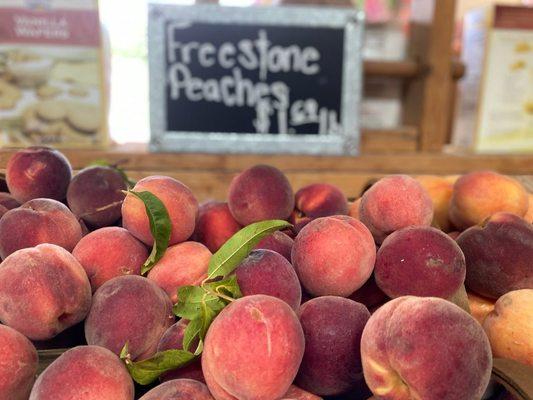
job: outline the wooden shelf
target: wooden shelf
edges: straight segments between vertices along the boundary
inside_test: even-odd
[[[366,60],[363,64],[364,74],[368,77],[384,77],[404,79],[410,79],[418,77],[428,72],[430,67],[414,60],[390,61]],[[465,67],[463,63],[455,59],[452,63],[452,79],[457,80],[463,77],[465,73]]]
[[[412,175],[425,174],[445,175],[466,173],[473,170],[490,169],[513,175],[533,175],[533,155],[490,155],[452,154],[421,152],[363,154],[357,157],[266,155],[254,155],[149,153],[145,144],[129,144],[114,147],[106,151],[88,150],[63,150],[75,169],[83,168],[96,160],[105,160],[111,163],[122,162],[122,167],[128,170],[129,175],[134,179],[156,174],[168,175],[179,179],[191,188],[199,200],[214,199],[224,199],[231,180],[236,173],[255,164],[268,164],[278,167],[286,173],[295,189],[311,183],[326,182],[339,186],[350,197],[356,197],[369,180],[389,174],[403,173]],[[0,168],[4,168],[13,150],[3,149],[0,153]]]

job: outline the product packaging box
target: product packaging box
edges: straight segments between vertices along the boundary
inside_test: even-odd
[[[7,147],[34,145],[43,145],[78,148],[83,147],[104,147],[108,144],[107,125],[107,93],[105,81],[104,55],[97,1],[93,0],[1,0],[0,5],[0,145]]]

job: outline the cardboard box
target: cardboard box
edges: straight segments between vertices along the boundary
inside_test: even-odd
[[[101,28],[96,0],[3,0],[0,4],[0,145],[6,146],[48,145],[58,147],[103,147],[108,143],[107,126],[107,98],[105,86]]]

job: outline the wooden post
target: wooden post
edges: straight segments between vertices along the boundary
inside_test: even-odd
[[[455,25],[455,0],[434,0],[434,8],[432,21],[422,22],[416,21],[411,24],[410,44],[409,55],[426,67],[426,72],[407,85],[404,114],[404,123],[419,126],[419,151],[440,151],[449,138],[450,120],[454,82],[453,77],[452,41]]]

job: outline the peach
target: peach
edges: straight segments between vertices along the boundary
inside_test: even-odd
[[[179,181],[170,177],[162,176],[149,176],[137,182],[133,190],[138,192],[147,191],[158,197],[165,206],[169,215],[172,227],[169,245],[173,245],[187,240],[192,234],[195,227],[198,210],[198,202],[189,188]],[[123,226],[138,239],[148,245],[153,245],[153,238],[151,234],[149,220],[143,202],[132,194],[128,194],[125,199],[122,205],[122,218]]]
[[[521,183],[509,177],[490,171],[478,171],[464,175],[457,180],[454,185],[449,214],[452,223],[458,228],[462,230],[474,225],[479,224],[492,215],[499,212],[508,212],[523,217],[526,213],[528,209],[528,195]]]
[[[4,207],[9,210],[12,209],[16,208],[20,206],[20,203],[16,200],[14,198],[10,193],[2,192],[0,192],[0,205]]]
[[[294,196],[293,191],[289,182],[285,175],[275,167],[264,165],[257,165],[242,172],[233,179],[229,187],[228,200],[229,208],[235,220],[242,225],[246,225],[263,220],[279,219],[284,220],[288,219],[294,208]]]
[[[291,260],[291,253],[294,242],[292,238],[285,233],[280,231],[276,231],[262,239],[254,249],[262,249],[271,250],[276,252],[280,254],[284,257],[290,262]]]
[[[9,210],[7,208],[1,205],[0,206],[0,220]]]
[[[348,206],[347,199],[343,192],[336,186],[325,183],[318,183],[306,186],[298,190],[295,195],[296,218],[295,225],[299,225],[298,231],[310,221],[316,218],[337,215],[348,215]]]
[[[524,216],[524,218],[528,223],[532,223],[533,225],[533,194],[530,193],[528,196],[528,210]]]
[[[494,310],[494,301],[481,296],[475,294],[471,292],[467,292],[469,307],[471,311],[471,315],[482,325],[484,320],[489,313]]]
[[[17,250],[32,247],[44,243],[56,244],[71,252],[82,237],[82,229],[77,219],[66,206],[56,200],[48,199],[34,199],[4,214],[0,221],[0,257],[5,258]]]
[[[460,248],[452,238],[436,228],[414,226],[401,229],[393,233],[386,238],[377,252],[376,262],[374,272],[377,285],[387,296],[394,298],[406,295],[431,296],[449,299],[461,288],[465,280],[466,270],[465,258]]]
[[[20,332],[32,340],[44,340],[52,338],[67,328],[72,326],[83,320],[88,313],[91,303],[91,293],[90,284],[86,274],[82,267],[74,257],[61,247],[51,244],[42,244],[33,248],[23,249],[12,254],[0,264],[0,321]]]
[[[533,288],[533,275],[531,271],[531,260],[533,260],[533,225],[528,223],[518,216],[507,213],[497,213],[489,218],[483,226],[475,226],[466,230],[456,239],[465,256],[467,268],[465,281],[467,288],[478,294],[489,298],[496,299],[509,291],[527,288]]]
[[[440,298],[405,296],[390,301],[376,311],[370,318],[363,332],[361,342],[361,354],[365,379],[373,394],[380,399],[387,400],[417,399],[432,400],[463,400],[480,399],[489,383],[492,365],[492,360],[489,341],[480,325],[466,312],[449,301]]]
[[[524,289],[508,292],[497,300],[494,306],[494,310],[488,314],[483,323],[483,327],[489,338],[494,357],[511,359],[527,365],[533,366],[533,289]]]
[[[281,400],[322,400],[322,398],[306,391],[294,385],[290,385],[289,390],[285,394]]]
[[[325,296],[310,300],[302,305],[298,313],[305,338],[305,349],[303,359],[295,382],[304,389],[321,396],[339,395],[353,390],[357,384],[362,370],[360,355],[360,342],[363,329],[370,316],[368,309],[363,305],[354,301],[340,297],[332,296]]]
[[[390,300],[388,296],[377,286],[374,275],[373,273],[372,275],[363,286],[351,294],[348,298],[354,301],[361,303],[367,307],[371,311],[385,303]]]
[[[368,229],[359,221],[347,216],[327,217],[315,219],[305,226],[295,239],[292,251],[292,263],[304,288],[312,295],[317,296],[327,295],[348,296],[361,287],[368,279],[372,272],[375,260],[376,250],[372,236]]]
[[[180,287],[184,286],[200,284],[207,276],[208,267],[212,254],[203,244],[195,242],[188,241],[169,247],[166,251],[164,255],[150,271],[146,277],[154,282],[165,291],[173,303],[178,302],[177,292]]]
[[[433,224],[440,229],[446,232],[451,231],[451,224],[449,220],[449,214],[450,202],[453,191],[453,183],[448,179],[449,178],[429,175],[422,175],[415,178],[427,191],[432,201],[434,211]]]
[[[151,281],[143,277],[134,275],[124,275],[112,279],[103,284],[94,294],[92,306],[85,322],[85,336],[88,344],[101,346],[106,348],[118,355],[125,344],[128,343],[132,360],[139,360],[147,358],[155,354],[159,340],[169,326],[173,324],[172,304],[164,291]]]
[[[238,284],[243,295],[246,296],[260,294],[276,297],[284,301],[295,310],[298,310],[301,300],[301,286],[298,277],[291,264],[280,254],[270,250],[254,250],[241,263],[235,270]]]
[[[131,274],[140,275],[141,267],[148,257],[148,252],[144,244],[131,235],[126,229],[118,227],[107,227],[93,231],[81,239],[76,246],[72,253],[85,270],[89,278],[93,292],[107,281],[117,276]]]
[[[185,330],[188,324],[187,320],[182,319],[174,324],[165,331],[158,344],[157,350],[158,352],[168,350],[178,349],[183,349],[183,341]],[[163,382],[175,379],[191,379],[205,383],[200,360],[197,359],[185,366],[165,373],[159,378]],[[190,345],[189,351],[194,352],[198,345],[198,341],[196,338]]]
[[[205,384],[191,379],[174,379],[166,382],[154,388],[139,399],[140,400],[214,400]]]
[[[30,400],[79,400],[134,400],[134,387],[133,382],[125,366],[116,355],[104,348],[96,346],[78,346],[67,351],[54,361],[38,378],[31,392]]]
[[[37,352],[34,346],[25,336],[13,329],[4,325],[0,325],[0,353],[3,357],[0,361],[0,397],[4,400],[27,400],[34,382],[37,371],[38,363],[38,357]]]
[[[242,228],[233,217],[229,209],[228,205],[224,202],[209,201],[200,205],[199,209],[199,213],[193,238],[194,240],[204,244],[213,254],[230,238]]]
[[[429,226],[433,218],[433,203],[428,193],[418,181],[406,175],[391,175],[381,179],[363,194],[360,205],[359,218],[368,228],[374,237],[376,243],[380,244],[391,233],[402,228],[410,226]]]
[[[70,164],[66,157],[58,151],[47,147],[28,147],[28,148],[20,150],[13,154],[8,161],[6,168],[6,180],[9,191],[20,204],[36,198],[48,198],[57,200],[61,200],[65,199],[67,189],[72,176],[72,169]]]
[[[99,228],[112,225],[120,219],[121,215],[121,205],[126,195],[121,191],[128,189],[122,175],[114,168],[103,166],[92,166],[84,169],[77,173],[72,180],[68,188],[67,195],[67,199],[68,205],[74,214],[85,221],[90,227]]]
[[[245,399],[264,400],[281,398],[288,390],[295,377],[303,355],[305,343],[301,326],[295,313],[285,302],[274,297],[263,295],[253,295],[244,297],[234,301],[221,311],[211,325],[206,335],[202,357],[202,367],[208,387],[216,400],[235,399]]]

